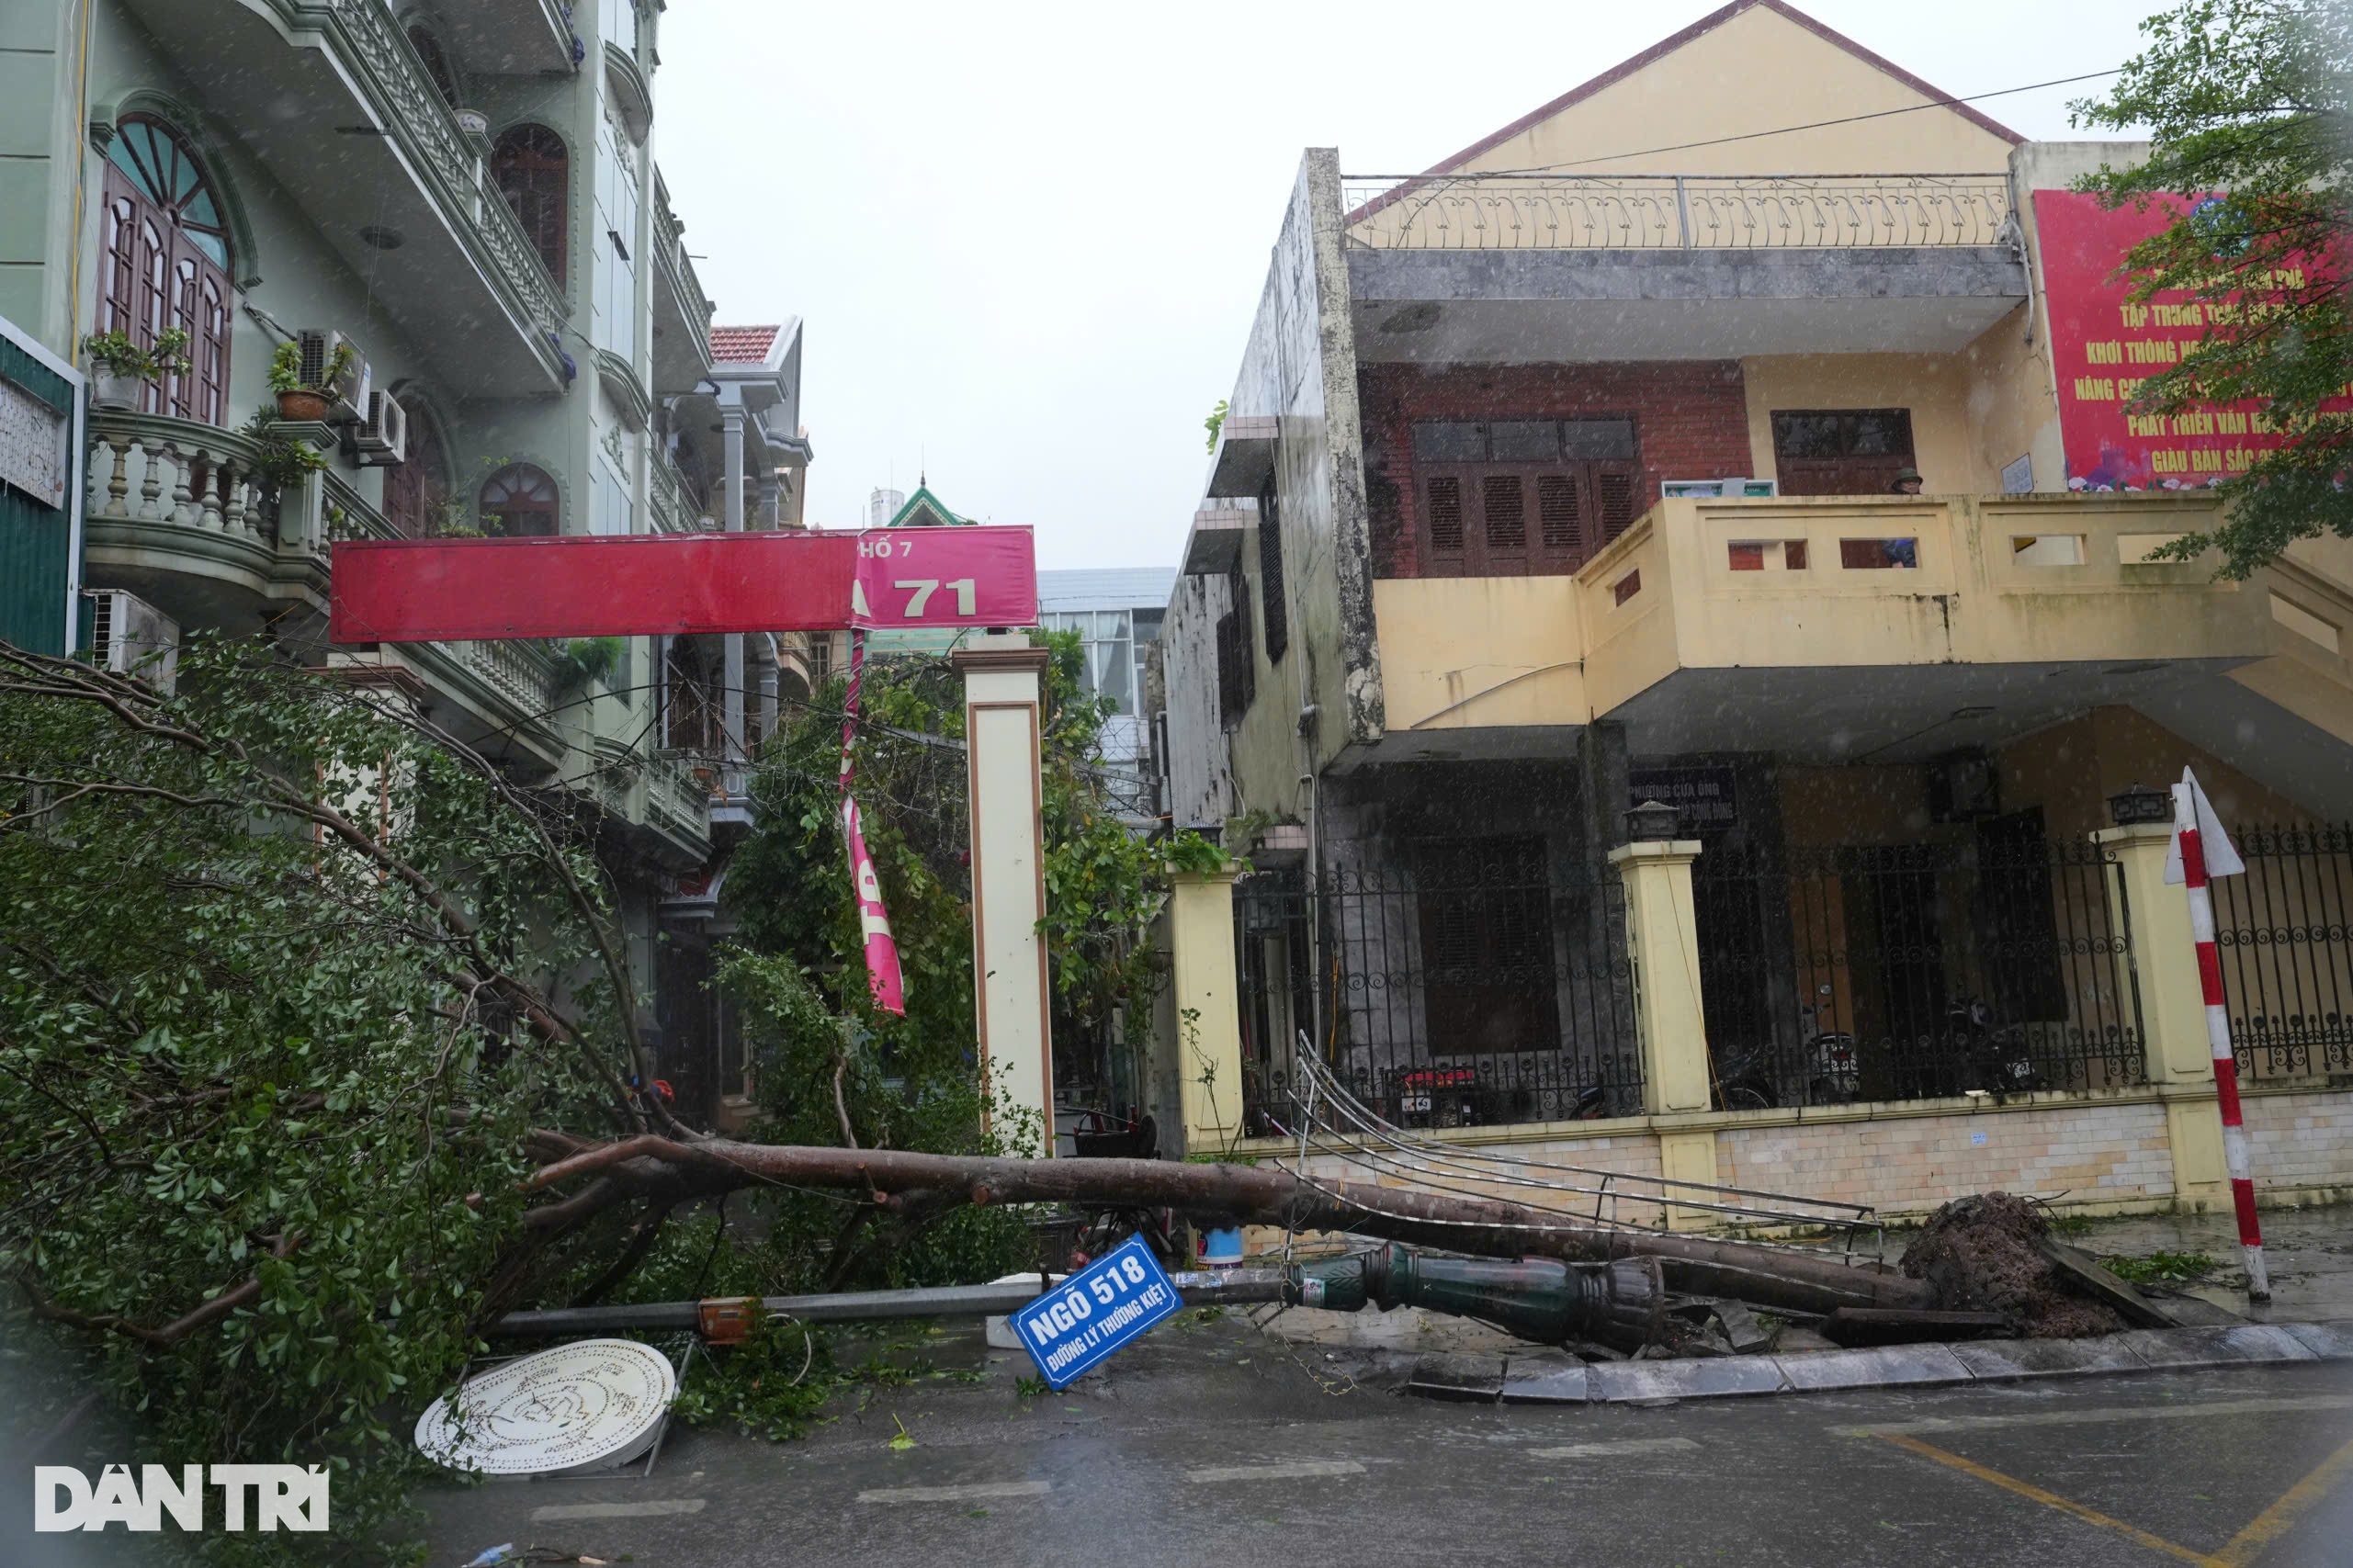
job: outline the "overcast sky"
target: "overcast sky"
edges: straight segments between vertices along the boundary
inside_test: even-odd
[[[1203,416],[1230,391],[1302,148],[1336,144],[1348,174],[1419,170],[1708,13],[1701,1],[1296,5],[782,5],[774,0],[683,0],[662,17],[655,150],[720,322],[766,321],[795,313],[807,323],[802,405],[815,449],[809,518],[827,526],[854,525],[874,486],[911,490],[922,468],[946,505],[990,522],[1035,525],[1042,567],[1173,565],[1205,475]],[[1990,0],[1934,4],[1812,0],[1811,14],[1954,96],[1980,93],[2115,67],[2136,50],[2138,22],[2159,0]],[[1985,112],[2031,138],[2071,137],[2065,103],[2103,83],[1992,98]]]

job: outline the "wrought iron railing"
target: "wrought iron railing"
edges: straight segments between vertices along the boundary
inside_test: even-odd
[[[1347,177],[1341,186],[1347,243],[1360,248],[1416,250],[1775,249],[1988,246],[2002,243],[2012,214],[2008,181],[2001,175],[1589,175],[1534,174]]]
[[[1717,1106],[1730,1110],[1947,1097],[1978,1089],[2002,1098],[2045,1089],[2090,1089],[2144,1081],[2144,1034],[2125,920],[2111,904],[2110,852],[2087,840],[2046,840],[2008,818],[1936,841],[1793,850],[1778,855],[1713,845],[1694,863],[1693,887],[1700,972]]]
[[[2234,837],[2246,867],[2244,874],[2217,878],[2212,884],[2217,941],[2234,1047],[2241,1075],[2256,1080],[2353,1075],[2353,824],[2243,827]]]
[[[1341,866],[1313,881],[1273,874],[1247,877],[1237,886],[1238,954],[1243,1006],[1244,1109],[1249,1134],[1273,1133],[1294,1084],[1295,1043],[1303,1036],[1334,1077],[1386,1121],[1407,1127],[1537,1122],[1633,1113],[1641,1106],[1641,1068],[1633,1020],[1622,888],[1609,873],[1548,879],[1541,852],[1531,860],[1518,841],[1493,840],[1362,855],[1344,845],[1332,856]]]

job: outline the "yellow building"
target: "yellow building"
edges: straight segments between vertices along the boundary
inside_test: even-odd
[[[1417,175],[1355,178],[1331,149],[1305,155],[1166,623],[1172,808],[1179,822],[1221,823],[1258,869],[1240,887],[1243,1064],[1253,1117],[1276,1102],[1289,1049],[1302,1036],[1394,1120],[1495,1126],[1659,1110],[1637,1032],[1642,963],[1626,953],[1621,847],[1630,807],[1663,799],[1698,850],[1690,873],[1710,1108],[1730,1115],[1939,1100],[1999,1075],[2021,1093],[2139,1093],[2161,1077],[2149,997],[2187,954],[2136,952],[2110,828],[2111,797],[2196,770],[2227,822],[2252,827],[2250,874],[2223,895],[2242,1071],[2283,1088],[2353,1072],[2353,836],[2334,829],[2353,784],[2353,546],[2310,543],[2245,584],[2150,552],[2216,515],[2200,489],[2113,490],[2081,459],[2080,321],[2051,286],[2054,193],[2133,145],[2031,142],[1778,0],[1739,0]]]

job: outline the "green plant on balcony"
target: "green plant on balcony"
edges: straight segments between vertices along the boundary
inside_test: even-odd
[[[82,346],[94,369],[93,402],[100,407],[127,409],[136,406],[141,385],[161,383],[165,378],[189,375],[194,366],[187,353],[191,339],[187,331],[174,326],[157,333],[152,345],[143,347],[121,331],[88,334]]]
[[[584,688],[593,682],[609,680],[618,669],[627,649],[623,637],[616,636],[571,638],[556,645],[554,669],[557,683],[564,690]]]
[[[273,354],[267,371],[267,384],[277,400],[279,419],[292,422],[322,421],[334,401],[336,386],[348,375],[357,359],[351,344],[339,343],[317,378],[305,378],[300,344],[291,341],[280,344]]]
[[[279,497],[300,487],[310,475],[325,470],[330,463],[325,454],[308,444],[282,434],[277,429],[277,412],[266,404],[255,412],[241,433],[251,440],[253,450],[249,461],[251,474],[265,496],[265,504],[274,512]]]

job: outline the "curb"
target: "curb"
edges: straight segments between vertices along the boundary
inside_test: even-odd
[[[1900,1387],[1944,1386],[2046,1378],[2353,1359],[2353,1322],[2317,1324],[2256,1324],[2136,1330],[2076,1340],[1985,1340],[1827,1351],[1669,1360],[1583,1363],[1559,1351],[1520,1356],[1448,1355],[1419,1359],[1403,1391],[1411,1395],[1460,1402],[1526,1404],[1626,1404]]]

